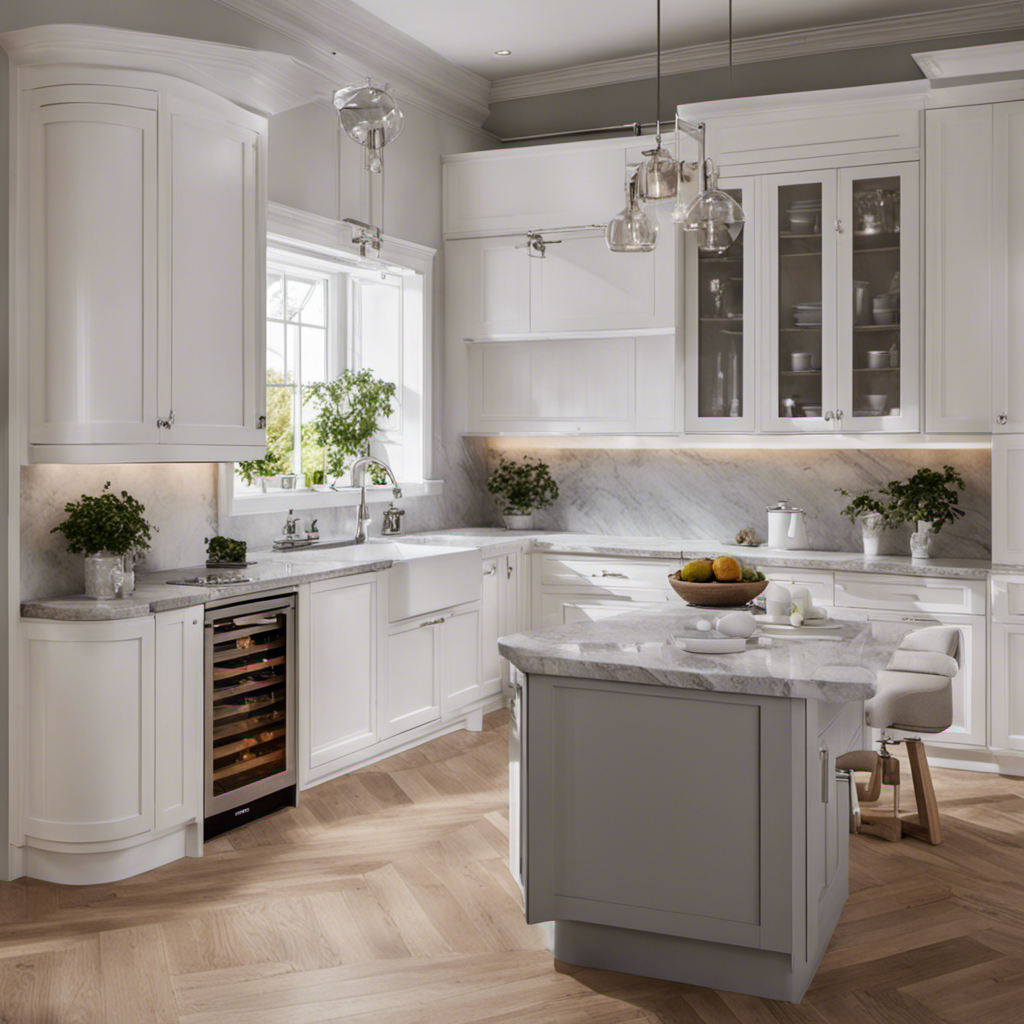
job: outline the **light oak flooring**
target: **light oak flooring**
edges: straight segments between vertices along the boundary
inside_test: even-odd
[[[851,836],[851,896],[818,975],[800,1006],[555,963],[538,929],[524,924],[507,864],[507,717],[497,711],[479,734],[459,732],[302,794],[302,805],[208,843],[204,859],[182,861],[119,884],[67,887],[25,880],[0,884],[0,1023],[5,1024],[319,1024],[336,1020],[350,1024],[619,1024],[625,1022],[756,1024],[771,1022],[1000,1022],[1024,1022],[1024,780],[952,771],[933,772],[948,838],[942,847]]]

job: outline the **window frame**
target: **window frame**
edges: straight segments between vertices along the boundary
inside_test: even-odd
[[[382,440],[403,445],[404,465],[400,478],[404,498],[442,494],[442,481],[430,478],[433,435],[431,393],[433,263],[437,250],[387,236],[379,258],[363,257],[351,242],[349,224],[271,203],[268,208],[267,269],[291,265],[298,273],[304,269],[326,275],[332,279],[328,322],[334,314],[333,345],[329,336],[329,371],[333,375],[354,362],[348,331],[342,339],[340,325],[349,325],[352,311],[349,299],[351,284],[340,280],[341,275],[356,276],[379,275],[382,270],[402,277],[402,392],[400,404],[403,425],[399,434]],[[221,533],[232,516],[261,514],[269,512],[353,506],[359,503],[359,488],[345,487],[334,490],[286,490],[235,492],[234,463],[221,463],[218,469],[218,517]],[[390,501],[391,487],[366,485],[368,501]]]

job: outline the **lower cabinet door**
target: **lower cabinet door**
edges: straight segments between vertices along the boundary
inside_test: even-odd
[[[203,809],[203,754],[204,644],[203,607],[192,607],[155,614],[155,696],[154,700],[155,744],[155,827],[158,831],[202,817]]]
[[[340,758],[371,745],[378,740],[377,693],[378,598],[376,581],[372,578],[357,577],[310,584],[308,623],[309,635],[308,675],[309,681],[308,714],[309,747],[307,772],[314,777]]]
[[[507,623],[508,616],[507,599],[508,556],[498,556],[483,560],[483,580],[481,606],[481,694],[499,693],[502,687],[506,670],[505,661],[498,652],[497,639],[508,632]]]
[[[438,720],[441,713],[441,702],[439,681],[441,668],[441,628],[444,623],[443,615],[413,621],[393,629],[388,641],[389,645],[387,697],[384,703],[386,710],[385,734],[392,735]]]
[[[448,716],[484,694],[481,679],[481,607],[477,604],[448,614],[440,629],[442,638],[441,687],[443,715]]]
[[[994,622],[991,627],[991,679],[992,709],[991,714],[992,746],[997,749],[1024,750],[1024,624],[1011,624]]]
[[[571,595],[543,594],[541,602],[541,628],[554,627],[582,621],[596,621],[617,615],[638,610],[642,605],[628,598],[601,598]],[[657,603],[662,603],[656,598]]]
[[[127,838],[154,828],[154,619],[150,617],[103,622],[24,622],[22,627],[26,704],[23,742],[27,775],[24,822],[25,834],[42,839],[71,842],[93,842]]]

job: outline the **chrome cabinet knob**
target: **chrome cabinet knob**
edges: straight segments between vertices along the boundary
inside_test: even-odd
[[[1008,418],[1006,414],[999,414],[996,418],[997,424],[1001,426],[1007,424]]]
[[[823,419],[827,422],[833,420],[834,415],[832,410],[827,410],[824,412]]]

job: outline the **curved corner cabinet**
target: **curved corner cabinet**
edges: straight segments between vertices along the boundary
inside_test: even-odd
[[[21,622],[24,679],[22,813],[24,872],[35,879],[74,884],[116,881],[199,851],[202,814],[202,752],[203,610],[187,608],[143,617],[112,621],[69,622],[30,620]]]
[[[265,408],[262,288],[265,262],[266,120],[201,87],[165,75],[136,70],[62,65],[18,68],[16,102],[14,307],[27,401],[27,462],[219,461],[263,456]]]

